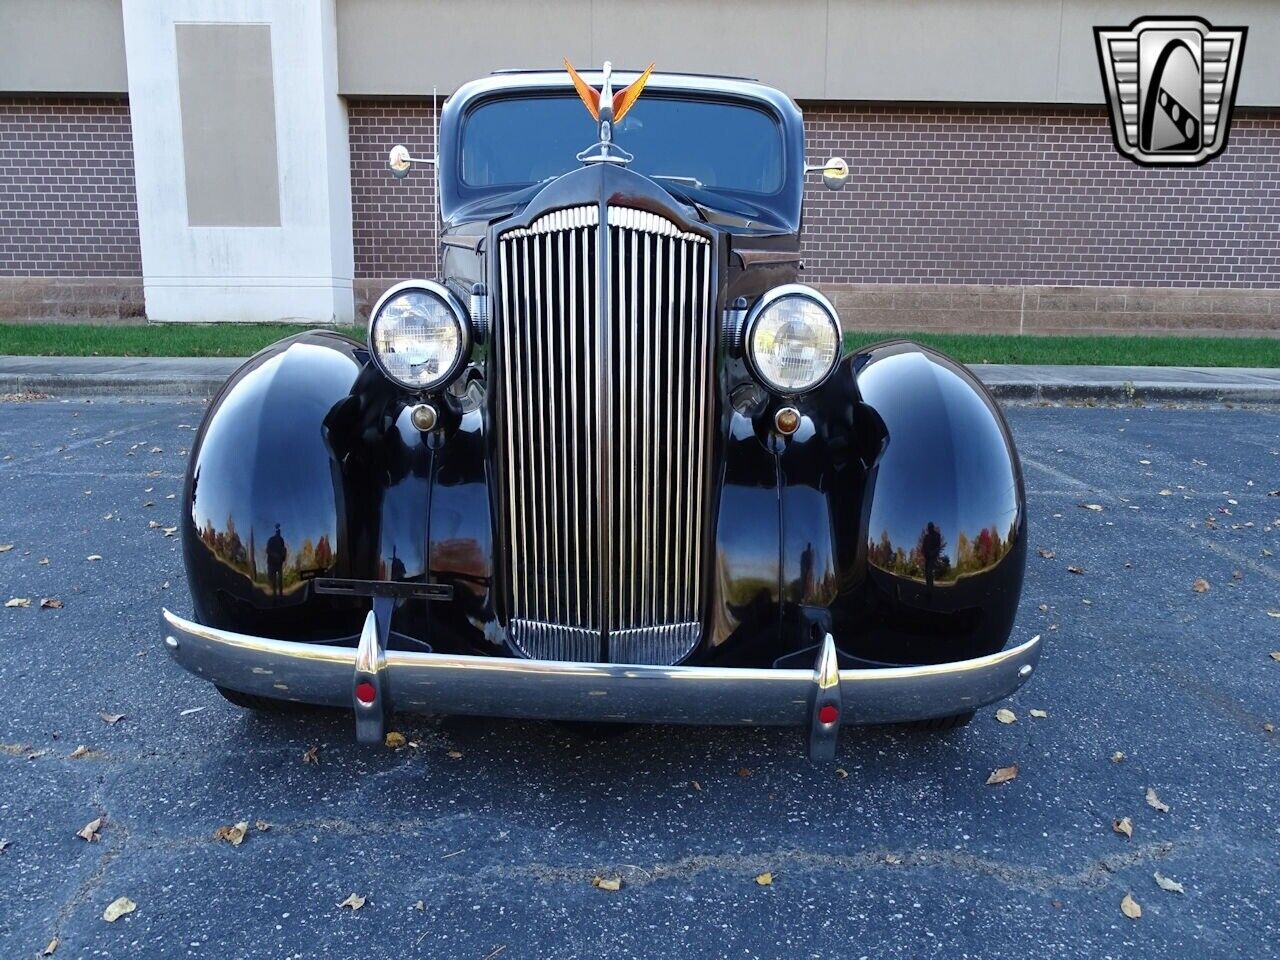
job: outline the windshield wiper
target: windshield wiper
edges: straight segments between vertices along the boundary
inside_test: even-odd
[[[695,177],[690,176],[670,175],[653,174],[650,179],[665,180],[683,184],[698,189],[705,189],[705,184]]]

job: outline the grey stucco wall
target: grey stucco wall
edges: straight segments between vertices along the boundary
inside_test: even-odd
[[[1095,25],[1125,25],[1144,14],[1195,14],[1223,26],[1247,25],[1250,30],[1237,104],[1260,106],[1280,105],[1280,5],[1274,0],[1170,0],[1155,5],[1147,0],[641,0],[338,0],[340,93],[351,96],[447,94],[464,81],[498,68],[556,66],[565,55],[580,67],[611,59],[617,66],[639,68],[654,60],[662,70],[750,75],[777,86],[798,99],[967,102],[1101,103],[1102,91],[1092,30]]]
[[[1221,26],[1247,25],[1250,30],[1237,104],[1251,106],[1280,106],[1280,4],[1273,0],[976,0],[337,0],[340,93],[349,96],[419,96],[448,93],[467,80],[499,68],[556,66],[564,56],[589,67],[609,58],[620,67],[640,67],[654,60],[662,70],[754,75],[799,99],[946,102],[1099,103],[1102,96],[1092,31],[1094,25],[1124,25],[1145,14],[1195,14]],[[0,0],[0,92],[123,93],[128,87],[120,0]]]

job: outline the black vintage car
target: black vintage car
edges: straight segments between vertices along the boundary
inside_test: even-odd
[[[242,706],[264,710],[291,700],[353,709],[360,740],[381,741],[390,710],[599,721],[798,725],[808,729],[811,757],[832,757],[841,724],[908,722],[945,730],[1022,685],[1039,659],[1039,637],[1006,650],[1025,572],[1026,516],[1019,458],[997,405],[969,370],[935,351],[897,340],[842,355],[838,314],[822,293],[798,282],[804,178],[813,171],[838,188],[850,174],[842,159],[806,167],[801,112],[786,95],[753,81],[674,74],[614,74],[510,71],[464,85],[443,107],[434,167],[443,240],[442,277],[397,284],[371,310],[368,345],[328,331],[304,332],[265,349],[233,375],[209,408],[191,455],[180,522],[194,618],[163,611],[162,636],[174,659]],[[401,177],[417,162],[397,145],[389,165]]]

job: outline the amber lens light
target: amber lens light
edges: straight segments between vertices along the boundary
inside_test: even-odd
[[[397,294],[383,304],[372,324],[370,343],[384,372],[404,387],[415,390],[429,390],[443,384],[457,368],[465,343],[462,322],[448,303],[430,291],[413,289]]]
[[[789,295],[778,298],[764,308],[752,325],[750,337],[751,359],[757,373],[772,389],[785,393],[801,393],[815,386],[827,377],[839,355],[839,329],[834,316],[819,302],[805,295]]]

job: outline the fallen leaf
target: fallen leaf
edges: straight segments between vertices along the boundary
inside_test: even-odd
[[[102,916],[106,922],[114,922],[124,915],[134,912],[137,907],[136,903],[127,897],[123,896],[111,902],[106,908]]]
[[[1197,578],[1192,585],[1193,590],[1198,593],[1205,593],[1210,590],[1210,586],[1209,582],[1202,578]]]
[[[5,607],[10,608],[29,608],[31,604],[30,598],[20,597],[13,597],[5,602]]]
[[[103,559],[101,555],[96,554],[92,554],[87,556],[86,561],[100,561]]]
[[[1275,732],[1275,725],[1269,722],[1265,722],[1262,726],[1263,731],[1270,734]]]
[[[318,764],[318,746],[310,746],[304,753],[301,760],[305,763]]]
[[[452,759],[461,759],[463,756],[463,752],[456,750],[450,750],[447,752],[447,756]]]
[[[41,956],[52,956],[56,951],[60,942],[59,938],[55,936],[50,941],[41,953]]]
[[[1126,893],[1120,904],[1120,908],[1123,914],[1128,918],[1136,920],[1142,916],[1142,910],[1139,904],[1132,898],[1131,894]]]
[[[1081,567],[1075,566],[1068,566],[1067,568],[1068,572],[1074,574],[1078,575],[1082,575],[1085,573],[1085,569]]]
[[[1280,662],[1280,651],[1274,651],[1270,653],[1271,660],[1272,659],[1275,661]]]
[[[773,881],[773,874],[770,872],[765,872],[758,875],[754,878],[756,883],[761,886],[765,886],[772,885]]]
[[[742,767],[737,770],[737,775],[742,778],[748,778],[753,775],[753,771],[750,768]]]
[[[995,716],[998,721],[1003,724],[1011,724],[1015,722],[1017,718],[1014,712],[1006,708],[1001,708],[996,711]]]
[[[1110,758],[1113,763],[1118,763],[1123,761],[1126,759],[1126,755],[1122,751],[1117,751],[1112,754]]]
[[[41,600],[39,605],[41,609],[61,609],[63,606],[63,602],[59,599],[55,597],[46,597]]]
[[[226,842],[236,847],[242,844],[248,831],[248,821],[242,821],[232,825],[225,825],[218,827],[213,836],[215,840]]]
[[[1018,776],[1019,768],[1017,764],[996,769],[991,773],[986,782],[986,785],[992,785],[1001,784],[1013,780]]]
[[[339,905],[340,908],[349,908],[354,912],[360,910],[366,903],[368,897],[359,895],[353,892],[343,901]]]
[[[425,906],[424,901],[419,900],[414,903],[413,908],[418,911],[425,911]]]
[[[78,759],[82,758],[90,753],[90,751],[85,745],[78,745],[69,755],[69,759]]]
[[[38,561],[38,565],[49,565],[50,561],[48,557],[44,557]]]
[[[1045,710],[1039,709],[1031,709],[1029,712],[1030,716],[1034,718],[1048,718],[1049,714]]]
[[[100,832],[105,822],[105,818],[100,816],[86,824],[76,835],[82,839],[89,842],[97,842],[100,838]]]
[[[1153,875],[1155,881],[1161,889],[1170,892],[1181,894],[1185,894],[1185,887],[1180,883],[1162,875],[1159,871],[1155,871]]]
[[[1147,787],[1145,797],[1146,801],[1149,806],[1161,812],[1169,812],[1170,807],[1160,800],[1154,788]]]
[[[1280,609],[1268,609],[1266,612],[1268,617],[1280,619]]]
[[[836,768],[835,771],[836,775],[841,779],[847,779],[849,775],[847,770],[843,768]]]
[[[398,749],[406,746],[407,741],[404,735],[396,731],[391,731],[385,734],[384,745],[389,748]]]
[[[126,718],[126,714],[113,714],[101,712],[98,715],[103,721],[109,725],[114,725]]]
[[[1119,819],[1113,820],[1113,831],[1124,836],[1131,838],[1133,834],[1133,829],[1131,819],[1127,816]]]
[[[10,552],[14,547],[14,544],[10,543],[0,544],[0,553]]]
[[[1099,512],[1103,510],[1103,506],[1099,504],[1082,503],[1077,505],[1090,511]]]
[[[694,780],[695,781],[691,781],[691,785],[695,791],[702,792],[702,786],[698,781]]]
[[[1056,555],[1055,551],[1049,549],[1039,548],[1038,553],[1042,558],[1049,559],[1054,559]]]
[[[1138,462],[1142,465],[1150,465],[1152,461],[1145,459],[1140,459]]]
[[[597,875],[592,878],[592,885],[598,889],[609,891],[618,891],[621,886],[621,879],[616,877],[614,878],[607,878]]]
[[[1158,495],[1163,496],[1173,496],[1173,491],[1167,488],[1159,490]]]
[[[2,853],[11,845],[11,841],[6,838],[0,838],[0,853]]]
[[[255,822],[255,827],[258,832],[267,832],[271,827],[270,823],[261,819],[257,819]]]

